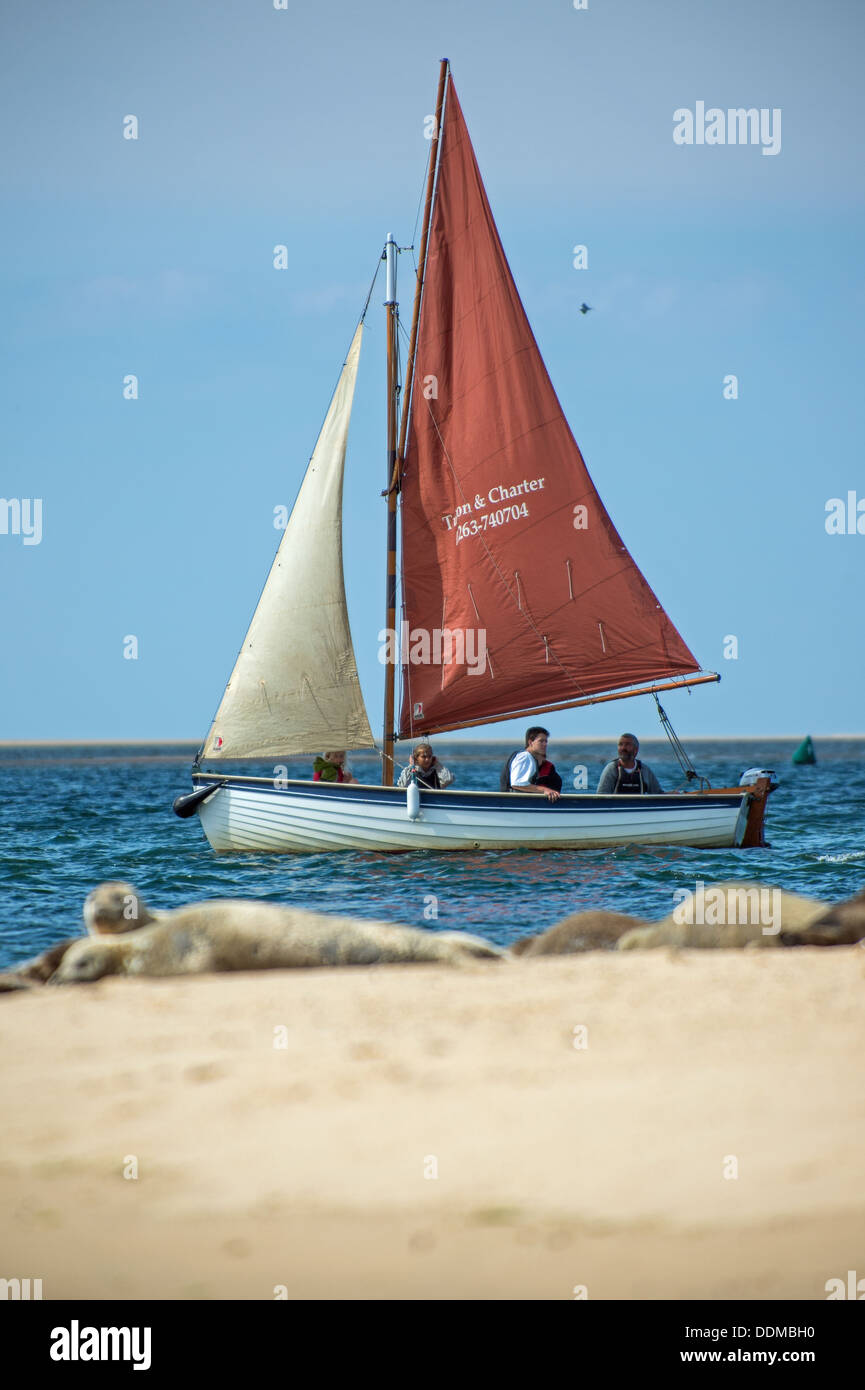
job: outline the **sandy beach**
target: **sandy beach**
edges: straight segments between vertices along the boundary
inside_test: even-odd
[[[164,980],[108,978],[90,987],[42,989],[1,999],[3,1147],[0,1162],[0,1242],[4,1277],[42,1278],[44,1298],[349,1298],[572,1299],[581,1285],[589,1298],[826,1298],[825,1281],[865,1267],[865,1203],[861,1181],[865,1104],[861,1075],[865,950],[849,947],[827,950],[608,953],[464,967],[418,966],[270,972]]]

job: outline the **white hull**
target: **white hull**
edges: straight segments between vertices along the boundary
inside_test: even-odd
[[[396,851],[430,850],[589,849],[627,845],[676,845],[711,849],[742,845],[750,801],[748,792],[669,794],[653,796],[564,795],[554,804],[539,796],[492,792],[422,791],[418,819],[408,819],[406,791],[400,789],[292,781],[277,787],[267,779],[228,777],[197,809],[212,849],[221,852],[311,852],[345,850]],[[199,788],[216,779],[203,775],[195,780]]]

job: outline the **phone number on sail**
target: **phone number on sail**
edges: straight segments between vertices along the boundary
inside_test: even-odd
[[[527,503],[506,506],[494,512],[489,512],[458,525],[456,529],[456,545],[463,539],[479,534],[491,527],[502,525],[512,520],[529,516]]]

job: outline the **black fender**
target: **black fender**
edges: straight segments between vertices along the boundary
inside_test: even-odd
[[[224,781],[210,783],[191,792],[177,797],[173,803],[174,814],[183,819],[191,817],[202,803],[211,795],[225,785]]]

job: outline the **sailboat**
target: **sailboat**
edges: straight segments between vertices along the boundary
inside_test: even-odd
[[[398,371],[397,245],[390,235],[385,243],[388,382],[386,503],[387,523],[385,697],[381,786],[316,782],[283,777],[285,759],[333,748],[376,748],[360,686],[347,613],[342,560],[342,491],[348,432],[368,297],[289,521],[215,718],[193,766],[193,791],[174,802],[178,815],[197,814],[215,851],[441,850],[587,848],[635,844],[741,847],[760,844],[769,779],[757,776],[746,786],[712,789],[687,763],[688,790],[658,795],[563,794],[558,800],[506,792],[394,787],[394,739],[412,739],[601,702],[717,681],[717,673],[703,672],[628,552],[598,495],[547,374],[503,251],[446,59],[440,70],[404,381]],[[221,770],[228,761],[277,760],[276,776],[268,778]],[[396,667],[401,671],[401,706],[395,719]],[[402,582],[397,630],[397,574]]]

